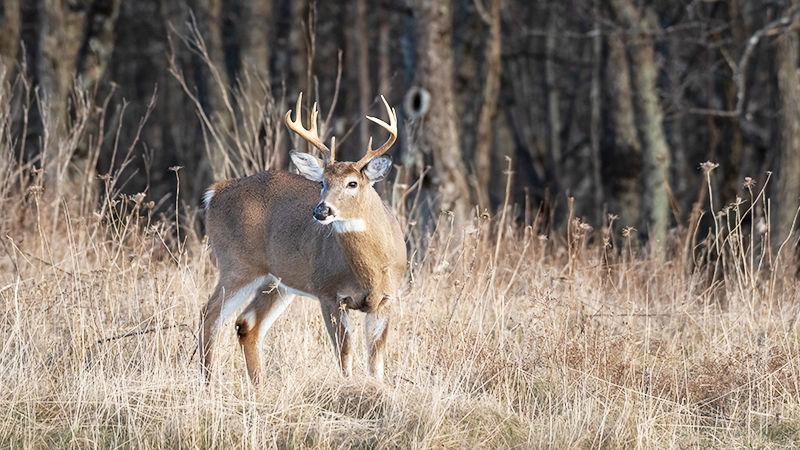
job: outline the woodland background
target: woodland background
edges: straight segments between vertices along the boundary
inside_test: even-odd
[[[800,75],[798,71],[798,6],[796,1],[478,0],[336,1],[246,0],[4,0],[0,9],[0,58],[14,95],[9,100],[16,146],[22,158],[43,169],[44,184],[57,191],[60,178],[87,175],[100,191],[110,188],[102,178],[111,173],[123,181],[113,189],[130,194],[143,192],[167,215],[178,205],[196,207],[204,189],[212,180],[288,165],[289,138],[281,119],[303,90],[308,108],[313,98],[320,100],[326,136],[336,135],[342,157],[352,159],[361,154],[371,133],[364,114],[383,114],[378,95],[383,93],[400,114],[401,138],[392,152],[399,180],[411,184],[422,175],[423,199],[431,210],[495,210],[504,199],[507,167],[512,169],[511,202],[521,205],[541,206],[550,223],[564,224],[569,196],[575,197],[573,213],[598,227],[608,220],[606,213],[619,215],[619,225],[636,228],[640,236],[663,241],[677,224],[690,222],[706,205],[709,186],[721,207],[743,195],[745,176],[756,189],[772,174],[767,194],[778,207],[766,208],[757,219],[776,228],[773,238],[787,235],[800,198]],[[105,114],[68,154],[48,150],[44,123],[72,128],[80,110]],[[707,185],[701,164],[707,160],[720,165],[712,187]],[[179,182],[182,201],[173,201]],[[179,178],[169,170],[182,167]]]
[[[800,286],[796,226],[800,189],[800,5],[793,1],[487,0],[302,1],[266,0],[0,0],[0,429],[0,447],[289,448],[794,448],[800,439]],[[365,149],[370,135],[381,142],[386,134],[363,118],[366,113],[386,119],[379,93],[398,109],[400,138],[390,154],[397,168],[378,188],[402,225],[409,255],[408,276],[393,308],[385,384],[368,380],[362,358],[356,358],[355,377],[342,379],[316,302],[297,299],[270,330],[263,346],[265,384],[249,383],[233,322],[219,336],[219,364],[209,385],[199,383],[198,318],[218,276],[202,229],[201,195],[211,181],[271,168],[290,169],[288,151],[305,147],[282,123],[301,90],[305,118],[314,100],[321,102],[320,130],[336,139],[338,157],[355,160]]]

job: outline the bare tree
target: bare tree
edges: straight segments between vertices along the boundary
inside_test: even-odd
[[[91,88],[99,82],[106,72],[111,55],[114,49],[115,27],[119,13],[121,0],[97,0],[90,5],[78,57],[76,71],[82,82],[84,87]]]
[[[670,213],[669,196],[669,177],[670,153],[663,126],[663,114],[656,84],[658,72],[652,38],[656,28],[645,11],[640,11],[632,0],[612,0],[612,5],[618,18],[626,27],[635,32],[630,43],[629,50],[631,59],[632,79],[636,94],[635,98],[637,112],[640,116],[640,129],[644,150],[643,154],[644,166],[644,195],[648,212],[649,235],[657,247],[663,247],[667,233]]]
[[[242,10],[243,27],[240,46],[241,52],[241,62],[244,69],[253,71],[257,75],[261,76],[266,80],[269,73],[272,42],[270,31],[273,26],[273,0],[243,0],[242,5]]]
[[[222,31],[222,19],[223,9],[222,0],[197,0],[196,6],[198,18],[198,28],[197,43],[203,45],[196,69],[202,76],[198,83],[204,84],[206,114],[216,120],[222,121],[224,130],[229,128],[229,115],[223,112],[226,107],[227,99],[228,80],[226,70]],[[213,178],[224,178],[227,173],[227,165],[226,148],[215,147],[209,154],[209,164]]]
[[[417,21],[416,28],[418,43],[417,81],[431,94],[430,105],[426,115],[422,118],[423,126],[419,146],[431,150],[434,159],[435,179],[438,183],[440,198],[440,207],[446,210],[451,209],[464,213],[470,203],[470,198],[465,169],[461,154],[455,103],[456,99],[453,89],[452,19],[452,1],[428,0],[415,0],[413,11]]]
[[[292,78],[299,90],[310,93],[311,87],[307,74],[310,70],[309,59],[308,55],[313,51],[313,46],[309,39],[314,36],[311,32],[313,26],[309,21],[312,16],[309,11],[311,4],[306,0],[289,1],[290,7],[290,21],[291,25],[288,34],[289,64],[288,71],[285,75],[291,82]],[[308,95],[306,101],[306,108],[310,108],[313,96]]]
[[[38,0],[40,22],[39,26],[40,60],[35,62],[40,84],[50,115],[54,120],[61,121],[65,120],[69,93],[72,87],[76,73],[77,56],[81,45],[84,28],[85,15],[83,10],[73,8],[70,1],[62,0]]]
[[[776,211],[778,238],[774,242],[779,245],[789,234],[794,218],[800,204],[800,137],[800,75],[798,75],[798,33],[794,31],[787,31],[777,39],[776,57],[777,61],[777,76],[780,95],[781,140],[779,173]]]
[[[632,88],[628,58],[621,33],[611,33],[608,38],[608,48],[607,74],[610,85],[611,111],[614,137],[613,160],[606,165],[607,180],[611,187],[610,198],[613,202],[613,212],[619,214],[622,225],[639,227],[641,198],[640,182],[642,153],[636,127]]]
[[[391,35],[391,24],[386,18],[382,16],[379,23],[378,40],[378,69],[379,93],[387,98],[391,97],[391,78],[392,74],[390,41],[394,38]]]
[[[368,9],[366,0],[355,0],[355,29],[357,48],[357,64],[358,82],[359,102],[360,116],[368,115],[372,94],[369,65],[369,44],[370,40],[367,29],[367,20]],[[362,146],[366,146],[369,135],[369,122],[363,119],[360,124],[360,141]]]
[[[602,217],[604,201],[604,196],[601,172],[600,154],[601,112],[602,57],[602,49],[603,43],[599,20],[595,18],[592,42],[592,72],[590,94],[590,129],[592,184],[595,209],[595,216],[598,224],[602,222]]]
[[[279,112],[303,90],[306,111],[316,99],[327,105],[335,91],[340,100],[327,130],[340,137],[343,157],[368,137],[366,124],[350,122],[369,112],[378,93],[406,98],[402,119],[412,125],[402,137],[409,157],[399,163],[434,166],[424,179],[422,204],[439,195],[442,208],[465,210],[475,202],[485,207],[505,191],[505,155],[515,162],[514,202],[534,207],[539,200],[556,199],[542,214],[554,224],[563,224],[562,196],[566,188],[575,196],[576,214],[598,219],[605,208],[621,216],[619,223],[639,228],[662,243],[671,224],[670,209],[682,225],[689,207],[698,201],[699,161],[711,160],[720,164],[712,185],[715,204],[722,206],[741,194],[741,176],[775,170],[772,186],[775,236],[787,232],[798,193],[795,154],[798,147],[796,110],[798,57],[794,52],[800,8],[791,0],[674,3],[636,0],[577,0],[565,3],[510,0],[418,0],[395,2],[291,0],[187,0],[183,1],[61,0],[2,0],[0,11],[0,65],[13,69],[24,57],[32,91],[44,101],[31,111],[23,156],[42,157],[47,177],[48,142],[43,133],[76,119],[75,81],[96,95],[111,92],[109,107],[124,98],[131,118],[145,110],[154,85],[158,85],[158,103],[142,135],[141,164],[128,169],[147,175],[132,177],[127,189],[148,189],[155,197],[172,191],[175,182],[167,168],[178,163],[196,175],[180,177],[187,196],[202,190],[212,171],[219,177],[231,175],[240,164],[238,146],[246,129],[248,150],[280,146],[265,127],[284,132],[275,122]],[[63,175],[81,166],[86,145],[81,142],[57,164]],[[175,55],[174,68],[184,75],[185,86],[177,86],[162,55],[183,37],[185,43]],[[194,114],[199,110],[219,134],[210,135]],[[122,126],[122,142],[136,124],[127,118]],[[279,151],[269,164],[284,165],[286,153]],[[254,114],[267,103],[270,118]],[[108,159],[102,153],[97,161],[102,171]]]
[[[15,62],[20,45],[21,21],[21,8],[19,0],[4,0],[0,14],[0,64],[5,72],[6,80],[10,75]]]
[[[558,25],[559,17],[551,4],[547,31],[545,38],[544,73],[547,92],[546,97],[549,155],[552,162],[553,175],[556,179],[560,178],[562,158],[561,127],[562,129],[560,106],[560,93],[556,84],[557,72],[555,62],[559,31]]]
[[[500,84],[502,64],[501,57],[502,40],[501,31],[501,16],[502,0],[491,0],[489,10],[486,14],[485,20],[489,26],[489,33],[484,51],[485,77],[483,91],[483,101],[478,122],[475,156],[475,167],[478,183],[478,199],[483,207],[488,207],[490,203],[489,195],[491,188],[490,180],[492,171],[491,162],[491,153],[493,141],[493,122],[497,108],[497,101],[500,89]]]

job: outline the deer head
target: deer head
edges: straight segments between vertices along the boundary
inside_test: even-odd
[[[309,153],[290,152],[291,159],[304,177],[321,185],[321,199],[312,212],[312,216],[321,223],[326,224],[338,221],[354,220],[362,216],[363,212],[370,207],[375,207],[375,200],[380,201],[373,185],[384,178],[392,167],[390,159],[382,156],[390,149],[397,139],[397,119],[395,110],[390,107],[382,95],[381,98],[389,116],[389,123],[370,116],[365,117],[388,131],[390,135],[386,142],[377,149],[372,150],[372,138],[370,138],[367,151],[358,162],[336,162],[335,157],[335,137],[331,138],[331,147],[327,147],[319,136],[316,123],[318,112],[316,103],[312,106],[309,127],[305,128],[302,123],[301,104],[302,92],[297,101],[295,119],[291,118],[292,110],[288,111],[285,117],[286,126],[323,153],[324,162]]]

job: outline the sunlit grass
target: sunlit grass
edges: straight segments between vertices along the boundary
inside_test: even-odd
[[[206,386],[200,379],[196,332],[200,311],[217,280],[196,208],[186,207],[179,220],[155,215],[167,206],[192,204],[178,192],[164,200],[120,194],[120,169],[100,175],[71,161],[78,144],[87,143],[90,163],[115,136],[92,139],[105,113],[87,101],[73,111],[87,127],[58,136],[58,127],[46,121],[49,149],[63,180],[17,160],[19,142],[8,127],[0,126],[0,367],[0,447],[247,447],[471,448],[672,447],[790,447],[800,440],[799,285],[791,252],[797,237],[771,237],[765,180],[743,179],[742,199],[729,206],[714,197],[673,230],[667,243],[640,243],[630,224],[588,224],[570,211],[568,223],[548,235],[536,211],[521,212],[507,200],[496,216],[457,218],[446,212],[432,218],[424,218],[415,181],[404,169],[400,181],[383,189],[406,229],[410,257],[407,283],[393,309],[385,384],[379,385],[365,375],[364,357],[357,359],[352,380],[340,377],[317,303],[298,298],[267,334],[262,384],[251,386],[231,323],[224,329],[212,382]],[[114,149],[124,167],[134,154],[131,147]],[[238,162],[254,161],[252,149],[239,151]],[[716,166],[704,165],[709,191]],[[0,108],[0,123],[11,123],[10,110]],[[258,117],[275,115],[273,102],[268,111],[254,109]],[[712,226],[699,229],[703,208]],[[360,330],[361,313],[353,313],[354,329]],[[363,349],[363,337],[356,332],[356,349]],[[268,122],[279,129],[280,118]]]
[[[577,221],[569,236],[536,236],[535,228],[509,222],[498,245],[498,219],[482,217],[456,224],[449,215],[440,216],[436,229],[427,234],[410,228],[414,260],[392,324],[386,383],[380,386],[366,376],[363,358],[357,360],[354,379],[340,378],[316,302],[298,298],[267,336],[263,384],[253,387],[247,379],[231,323],[226,327],[212,384],[200,383],[195,334],[199,312],[216,278],[204,240],[190,232],[181,248],[175,244],[170,223],[142,218],[135,197],[119,202],[103,216],[79,214],[80,208],[64,200],[56,218],[48,215],[46,195],[35,189],[17,196],[5,219],[0,292],[0,441],[4,446],[291,447],[589,447],[786,446],[800,440],[800,367],[798,363],[798,284],[789,265],[778,257],[750,266],[750,254],[758,262],[764,235],[736,237],[737,226],[720,223],[719,248],[712,235],[695,249],[691,271],[678,256],[654,257],[622,235],[622,229],[592,231]],[[718,263],[718,275],[708,273]]]

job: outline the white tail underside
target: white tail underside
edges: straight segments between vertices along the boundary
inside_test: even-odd
[[[213,197],[215,194],[215,190],[211,189],[209,189],[204,193],[202,201],[203,201],[203,205],[205,209],[208,209],[211,201]]]

